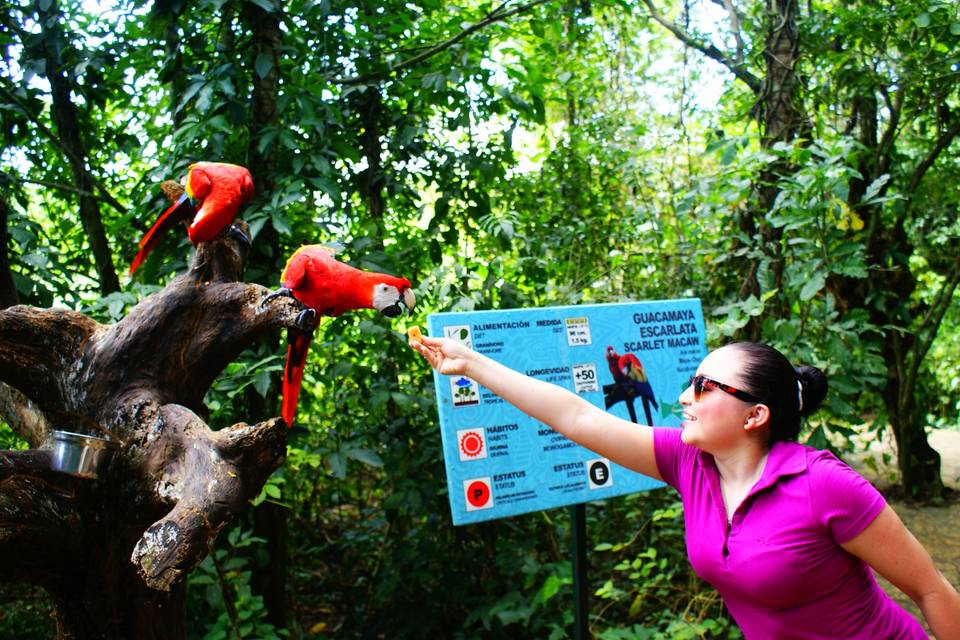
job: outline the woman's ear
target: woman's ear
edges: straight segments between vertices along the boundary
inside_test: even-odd
[[[771,414],[768,406],[761,403],[753,406],[746,414],[744,424],[744,430],[748,431],[763,428],[769,425]]]

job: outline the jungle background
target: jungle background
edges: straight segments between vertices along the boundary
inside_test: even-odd
[[[808,423],[803,440],[853,458],[870,442],[889,441],[880,458],[890,492],[933,509],[954,499],[928,434],[957,428],[960,403],[960,214],[960,5],[932,0],[560,0],[504,1],[176,0],[99,2],[7,0],[0,10],[0,305],[66,306],[110,323],[187,267],[191,248],[183,234],[170,234],[133,279],[126,274],[139,238],[163,206],[159,181],[180,178],[193,160],[220,160],[250,167],[257,196],[241,213],[254,238],[245,280],[275,287],[287,255],[303,243],[339,241],[352,264],[407,276],[416,284],[419,316],[394,322],[359,313],[320,323],[285,464],[189,578],[191,638],[562,638],[572,623],[569,513],[560,509],[455,529],[450,522],[432,382],[427,366],[406,346],[404,329],[431,312],[688,297],[702,299],[711,348],[735,338],[762,339],[827,372],[832,387],[824,410]],[[669,490],[656,491],[588,505],[591,633],[601,639],[740,637],[712,589],[693,576],[684,557],[680,504]],[[207,396],[212,425],[276,416],[284,348],[280,335],[233,362]],[[47,638],[56,633],[44,593],[25,584],[0,586],[0,637]],[[4,426],[0,449],[27,446]]]

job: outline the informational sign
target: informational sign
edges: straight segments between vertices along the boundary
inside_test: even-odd
[[[475,312],[430,314],[427,320],[429,335],[454,339],[524,374],[564,387],[596,405],[637,424],[678,427],[681,418],[678,398],[706,353],[704,325],[699,299],[676,300]],[[525,414],[465,376],[444,376],[434,372],[446,471],[453,522],[460,525],[647,490],[663,484],[626,469],[582,447]]]

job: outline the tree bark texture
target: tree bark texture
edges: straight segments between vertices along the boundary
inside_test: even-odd
[[[884,358],[888,366],[888,378],[883,395],[897,446],[897,461],[901,476],[901,484],[908,496],[930,500],[936,500],[942,497],[944,488],[940,471],[941,459],[940,454],[930,446],[923,426],[924,418],[915,401],[916,390],[913,385],[906,385],[902,377],[905,362],[908,358],[907,346],[901,344],[901,340],[894,339],[888,342],[884,349]]]
[[[383,190],[386,182],[382,164],[381,121],[384,111],[383,100],[379,87],[368,87],[362,94],[356,105],[360,115],[362,127],[360,141],[364,156],[368,165],[358,176],[360,184],[359,190],[366,202],[369,215],[377,224],[377,247],[382,249],[383,218],[385,211],[385,204]]]
[[[298,308],[286,298],[259,307],[268,289],[239,281],[248,247],[225,235],[198,246],[189,271],[140,303],[115,325],[104,325],[74,311],[15,306],[0,312],[0,414],[34,449],[0,454],[0,579],[38,583],[50,593],[56,605],[58,626],[62,638],[181,638],[185,636],[184,578],[207,553],[210,541],[258,493],[266,479],[285,459],[287,430],[279,418],[210,430],[203,396],[222,369],[252,343],[294,323]],[[49,470],[51,428],[103,436],[119,442],[117,451],[96,479],[82,479]]]
[[[173,121],[173,130],[178,130],[184,121],[187,111],[181,103],[185,92],[187,75],[183,71],[183,59],[181,37],[179,24],[184,6],[176,3],[165,4],[159,3],[154,3],[152,9],[154,18],[163,24],[163,33],[165,60],[159,78],[167,84],[170,104],[169,111]]]

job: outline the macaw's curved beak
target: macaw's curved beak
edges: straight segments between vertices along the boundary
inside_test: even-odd
[[[414,309],[416,302],[416,298],[412,289],[407,288],[402,291],[401,296],[396,303],[388,306],[382,309],[380,313],[389,318],[394,318],[400,316],[404,310],[404,306],[409,312]]]

